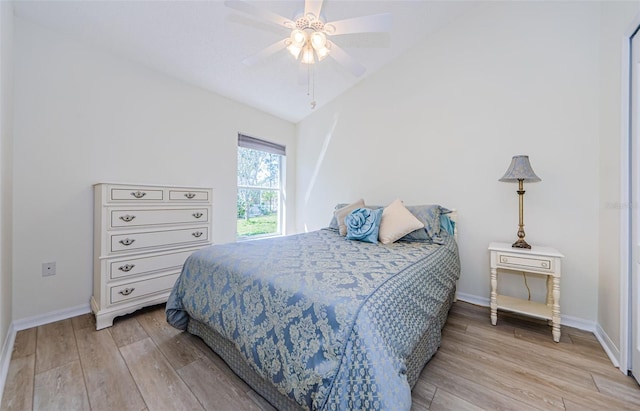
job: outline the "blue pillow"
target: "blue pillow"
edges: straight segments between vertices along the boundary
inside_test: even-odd
[[[335,215],[335,211],[341,208],[345,207],[350,204],[348,203],[338,203],[334,208],[334,213],[328,227],[327,228],[335,231],[339,231],[339,227],[337,219]],[[367,205],[366,208],[373,209],[384,208],[381,206],[376,206],[378,205],[371,206]]]
[[[420,221],[424,224],[425,228],[416,230],[404,236],[401,240],[410,241],[428,241],[440,235],[440,221],[441,207],[438,205],[419,205],[417,206],[407,206],[406,208]]]
[[[455,225],[456,225],[455,221],[451,220],[448,215],[444,214],[440,214],[440,223],[441,233],[444,229],[449,235],[453,236],[455,233]]]
[[[382,208],[374,210],[366,208],[357,208],[344,218],[347,229],[346,239],[351,240],[355,240],[373,243],[377,243],[380,223],[384,209]]]

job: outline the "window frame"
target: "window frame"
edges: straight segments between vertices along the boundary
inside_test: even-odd
[[[246,236],[240,236],[238,233],[238,227],[236,221],[236,241],[246,241],[274,237],[283,236],[285,229],[285,213],[286,209],[284,204],[285,196],[285,190],[286,150],[286,146],[284,145],[238,133],[238,140],[236,152],[236,158],[240,148],[250,149],[278,155],[280,156],[278,171],[279,175],[278,183],[278,187],[265,187],[246,185],[242,185],[238,183],[238,164],[236,164],[236,204],[238,200],[239,191],[242,189],[264,191],[275,191],[277,194],[278,205],[277,210],[277,228],[275,233],[261,234]]]

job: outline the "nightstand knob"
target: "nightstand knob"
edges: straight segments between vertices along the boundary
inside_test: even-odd
[[[548,262],[542,262],[541,265],[543,268],[549,268],[549,266]]]
[[[508,258],[505,256],[501,256],[500,258],[500,262],[502,263],[506,263],[508,262]]]

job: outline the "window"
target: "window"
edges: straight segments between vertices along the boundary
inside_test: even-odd
[[[278,235],[282,234],[283,218],[282,212],[283,188],[283,174],[286,151],[285,146],[238,134],[237,177],[238,190],[237,199],[237,239],[245,239]]]

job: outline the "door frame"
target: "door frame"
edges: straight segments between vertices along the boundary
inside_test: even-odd
[[[631,202],[632,197],[631,176],[632,169],[631,134],[631,118],[630,114],[631,106],[631,39],[640,28],[640,13],[633,20],[625,32],[622,41],[622,63],[621,84],[622,90],[621,115],[621,197],[620,230],[621,241],[620,258],[620,339],[619,364],[620,370],[627,375],[631,367],[631,332],[632,328],[630,312],[632,308],[630,296],[632,269],[632,260],[631,217],[635,206]]]

